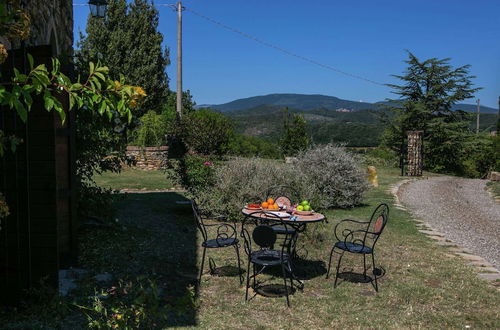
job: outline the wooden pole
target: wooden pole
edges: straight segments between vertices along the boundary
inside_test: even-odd
[[[177,46],[177,100],[176,104],[177,118],[181,120],[182,114],[182,8],[183,10],[181,1],[177,2],[178,23]]]
[[[476,134],[479,134],[480,117],[480,99],[477,99],[477,112],[476,129]]]

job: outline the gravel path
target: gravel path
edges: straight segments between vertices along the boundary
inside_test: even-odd
[[[435,229],[457,244],[466,247],[492,264],[500,270],[500,204],[496,203],[485,189],[486,185],[485,180],[450,177],[445,176],[419,180],[403,186],[399,192],[400,201],[406,206],[419,218],[429,223]]]

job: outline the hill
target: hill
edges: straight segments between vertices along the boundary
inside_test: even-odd
[[[337,111],[342,109],[351,111],[370,110],[375,110],[380,108],[385,102],[370,103],[366,102],[360,102],[341,99],[336,97],[317,94],[308,95],[306,94],[268,94],[270,95],[256,96],[239,99],[227,103],[215,105],[206,105],[198,106],[198,108],[205,107],[210,107],[218,110],[222,112],[234,112],[251,109],[264,105],[272,106],[285,107],[292,109],[299,109],[303,111],[308,111],[318,109],[323,109]],[[458,104],[453,107],[453,110],[462,110],[468,112],[476,112],[476,106],[469,104]],[[498,110],[488,107],[482,106],[481,113],[488,113],[497,114]]]
[[[392,112],[379,108],[375,110],[361,110],[349,112],[340,112],[322,108],[309,110],[293,109],[289,108],[289,112],[302,114],[307,122],[309,133],[315,143],[345,143],[349,146],[378,146],[381,135],[386,127],[380,118],[393,116]],[[253,108],[225,113],[234,121],[236,132],[246,135],[264,137],[276,142],[282,132],[283,126],[283,107],[270,105],[260,105]],[[497,114],[483,114],[480,118],[480,129],[488,131],[493,130],[496,124]],[[471,130],[475,128],[475,119],[472,115],[470,123]]]

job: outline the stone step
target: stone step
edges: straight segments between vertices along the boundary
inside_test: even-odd
[[[441,233],[433,230],[419,230],[419,232],[420,232],[427,235],[432,236],[439,236],[444,237],[444,234]]]
[[[499,281],[500,279],[500,273],[479,273],[478,276],[486,280],[491,281]]]

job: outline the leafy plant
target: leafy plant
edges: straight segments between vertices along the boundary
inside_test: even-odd
[[[229,150],[230,139],[233,135],[233,126],[231,121],[224,114],[206,109],[200,109],[187,114],[183,118],[175,134],[182,139],[186,145],[188,149],[197,153],[205,155],[215,155],[220,156],[226,154]]]
[[[170,163],[174,171],[167,172],[168,177],[190,191],[195,193],[213,184],[214,176],[214,172],[216,157],[204,156],[193,153],[188,153],[178,160],[171,160]]]
[[[290,114],[286,108],[284,111],[284,124],[283,122],[284,129],[283,134],[279,140],[279,144],[283,155],[288,156],[293,156],[297,154],[302,151],[307,149],[309,145],[309,137],[307,131],[306,122],[303,115],[297,114]]]
[[[152,110],[149,111],[139,119],[140,124],[138,128],[134,130],[134,145],[142,147],[150,147],[163,145],[166,143],[165,136],[167,132],[167,124],[164,117],[160,114],[158,114]]]

